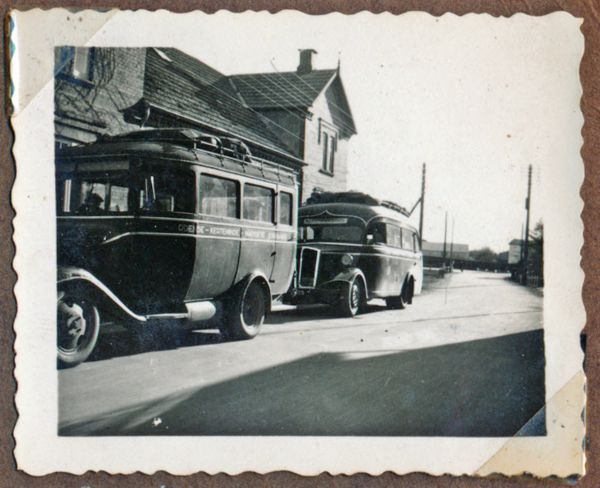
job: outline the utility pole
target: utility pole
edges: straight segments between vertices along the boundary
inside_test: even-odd
[[[422,184],[421,188],[420,209],[419,234],[421,243],[422,247],[423,235],[424,211],[425,199],[425,195],[426,173],[426,165],[427,164],[423,163],[422,172]]]
[[[530,214],[531,192],[532,168],[531,163],[528,167],[528,174],[527,197],[525,202],[526,214],[525,232],[524,239],[523,266],[523,279],[525,285],[527,282],[528,263],[529,247],[529,228]]]
[[[446,264],[446,257],[447,231],[447,227],[448,213],[446,210],[445,214],[445,218],[444,235],[443,252],[443,256],[444,268]]]
[[[451,240],[450,247],[450,262],[452,262],[453,258],[453,254],[454,234],[455,222],[455,218],[453,215],[452,220]]]

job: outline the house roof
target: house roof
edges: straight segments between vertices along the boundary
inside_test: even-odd
[[[329,100],[334,121],[341,128],[341,132],[348,135],[356,134],[355,125],[339,74],[339,70],[335,69],[327,70],[313,70],[307,73],[287,72],[263,73],[231,75],[227,78],[233,83],[248,106],[258,110],[288,110],[295,109],[306,110],[311,107],[319,95],[329,86],[334,86],[336,90],[335,100]]]
[[[295,159],[289,149],[265,123],[263,117],[244,102],[233,84],[229,83],[226,76],[195,58],[173,48],[148,48],[146,58],[146,68],[144,80],[143,101],[155,109],[207,126],[215,128],[251,142],[255,142],[266,148]]]
[[[248,105],[255,108],[305,108],[309,107],[337,73],[337,70],[314,70],[308,73],[300,75],[295,72],[262,73],[233,75],[228,77],[233,81]]]
[[[523,244],[523,240],[521,239],[514,239],[509,242],[509,245],[521,245]]]

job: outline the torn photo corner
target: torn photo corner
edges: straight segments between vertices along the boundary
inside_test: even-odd
[[[10,12],[13,149],[17,167],[13,193],[17,312],[15,339],[18,419],[15,429],[17,467],[33,475],[96,470],[119,473],[167,471],[174,474],[290,471],[304,475],[396,472],[484,476],[493,474],[571,477],[585,474],[585,382],[579,336],[586,319],[581,296],[583,273],[579,263],[583,236],[579,190],[583,180],[579,68],[584,46],[580,20],[564,12],[496,18],[487,15],[371,14],[311,16],[297,12],[193,13],[38,10]]]

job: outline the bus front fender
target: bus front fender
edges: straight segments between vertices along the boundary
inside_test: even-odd
[[[132,319],[138,322],[146,322],[147,318],[134,312],[113,293],[108,286],[87,270],[81,268],[71,267],[59,267],[57,275],[57,290],[82,294],[92,299],[106,310],[117,316]]]

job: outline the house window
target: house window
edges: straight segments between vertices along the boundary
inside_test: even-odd
[[[61,47],[59,52],[57,61],[56,72],[60,77],[87,83],[93,82],[93,68],[94,48],[80,47]]]
[[[332,175],[334,174],[335,153],[337,148],[337,140],[336,136],[324,131],[322,132],[322,137],[321,137],[323,144],[322,172]]]

